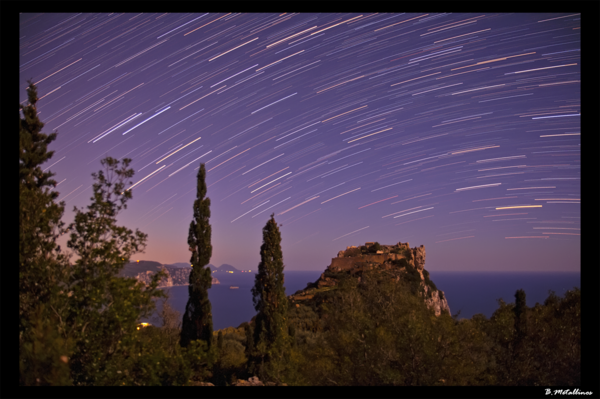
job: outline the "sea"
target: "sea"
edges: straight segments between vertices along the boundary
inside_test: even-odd
[[[525,290],[527,306],[532,307],[537,303],[543,304],[551,289],[557,295],[563,297],[566,291],[580,286],[580,272],[434,272],[430,272],[430,278],[440,290],[444,291],[452,316],[460,312],[458,318],[470,318],[476,314],[482,314],[489,318],[499,306],[497,300],[501,298],[507,303],[514,303],[516,290],[521,289]],[[219,280],[220,284],[214,284],[209,290],[209,299],[211,303],[213,318],[213,331],[229,327],[237,328],[241,323],[250,321],[256,313],[253,304],[251,291],[256,273],[228,272],[216,272],[212,275]],[[284,285],[287,295],[293,294],[297,291],[305,288],[307,284],[318,279],[323,271],[285,271]],[[162,288],[169,296],[167,303],[183,317],[188,299],[188,285]],[[152,317],[140,320],[158,326],[162,325],[155,313]],[[157,312],[162,308],[161,301],[156,301]],[[232,285],[240,288],[230,289]]]

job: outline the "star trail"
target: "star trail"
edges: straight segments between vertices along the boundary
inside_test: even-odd
[[[189,261],[187,237],[196,191],[196,176],[200,163],[206,163],[214,264],[228,263],[244,270],[257,268],[263,227],[272,212],[281,226],[284,261],[289,270],[322,270],[341,249],[368,241],[426,247],[428,270],[579,271],[580,238],[580,15],[575,13],[474,13],[381,13],[311,14],[307,13],[101,14],[20,14],[20,19],[19,98],[24,104],[28,78],[38,86],[38,109],[45,133],[58,132],[58,138],[48,147],[56,153],[43,167],[56,173],[58,200],[66,202],[64,220],[72,221],[74,207],[88,206],[92,192],[92,176],[103,157],[131,158],[135,176],[127,187],[134,195],[118,222],[149,234],[147,250],[136,258],[169,263]]]

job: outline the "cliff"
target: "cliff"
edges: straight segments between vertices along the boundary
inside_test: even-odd
[[[332,259],[331,263],[321,275],[317,281],[308,284],[304,290],[300,290],[289,296],[290,300],[298,306],[303,302],[312,299],[316,293],[334,289],[343,275],[348,275],[357,278],[360,283],[362,274],[366,272],[377,271],[385,274],[397,281],[401,278],[416,286],[418,294],[423,297],[424,301],[428,307],[434,310],[436,317],[444,311],[451,313],[443,291],[439,290],[429,278],[429,272],[424,268],[426,252],[423,245],[411,249],[408,243],[399,243],[395,245],[380,245],[376,243],[367,243],[361,247],[349,247],[345,250],[338,252],[338,256]]]
[[[189,276],[192,268],[187,268],[175,267],[170,265],[164,266],[164,265],[160,267],[167,273],[167,277],[160,281],[158,287],[167,287],[189,285]],[[149,284],[154,273],[158,271],[158,267],[153,267],[153,270],[146,270],[138,273],[132,276],[138,280],[141,284],[147,285]],[[212,276],[212,284],[220,284],[219,280]]]

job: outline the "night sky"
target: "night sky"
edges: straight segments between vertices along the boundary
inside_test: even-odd
[[[284,14],[24,14],[20,14],[19,100],[25,103],[28,78],[38,86],[38,109],[45,133],[58,132],[58,138],[48,147],[56,153],[43,167],[56,173],[58,200],[66,202],[64,222],[73,221],[73,207],[88,206],[92,192],[92,173],[99,171],[102,157],[131,158],[135,173],[131,187],[133,198],[119,217],[120,224],[149,234],[146,252],[132,257],[164,263],[189,262],[187,238],[196,192],[196,176],[200,163],[206,164],[211,213],[213,264],[229,263],[241,269],[257,270],[263,227],[272,212],[280,227],[286,270],[323,270],[340,249],[374,240],[386,245],[404,242],[427,248],[426,268],[431,271],[579,271],[580,261],[580,15],[567,13],[467,14],[444,13]]]

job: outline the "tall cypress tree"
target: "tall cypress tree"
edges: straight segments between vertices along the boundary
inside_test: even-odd
[[[526,295],[524,290],[518,289],[515,294],[514,323],[515,332],[513,348],[513,366],[511,370],[513,374],[513,380],[519,385],[527,385],[529,376],[529,367],[530,359],[528,355],[528,349],[526,340],[528,333],[527,311],[526,300]]]
[[[526,332],[527,327],[526,318],[525,314],[527,309],[526,302],[526,295],[524,290],[520,289],[515,292],[515,306],[514,310],[515,318],[515,329],[516,337],[518,341],[522,340]]]
[[[255,284],[252,290],[254,307],[257,313],[255,320],[254,337],[256,352],[255,362],[260,363],[259,370],[264,370],[264,365],[272,360],[281,358],[287,342],[287,326],[286,321],[288,304],[284,286],[284,267],[281,246],[281,235],[273,214],[263,229],[263,244],[260,251],[261,259],[258,268],[258,273],[255,278]]]
[[[192,269],[189,279],[189,296],[182,324],[180,346],[187,347],[192,340],[204,340],[210,349],[212,342],[213,330],[211,306],[208,296],[208,290],[212,284],[212,276],[208,264],[212,255],[210,216],[210,198],[205,198],[207,190],[205,180],[206,173],[205,165],[201,164],[197,177],[197,196],[193,206],[194,214],[194,220],[190,223],[188,239],[189,248],[192,253],[191,259]]]

